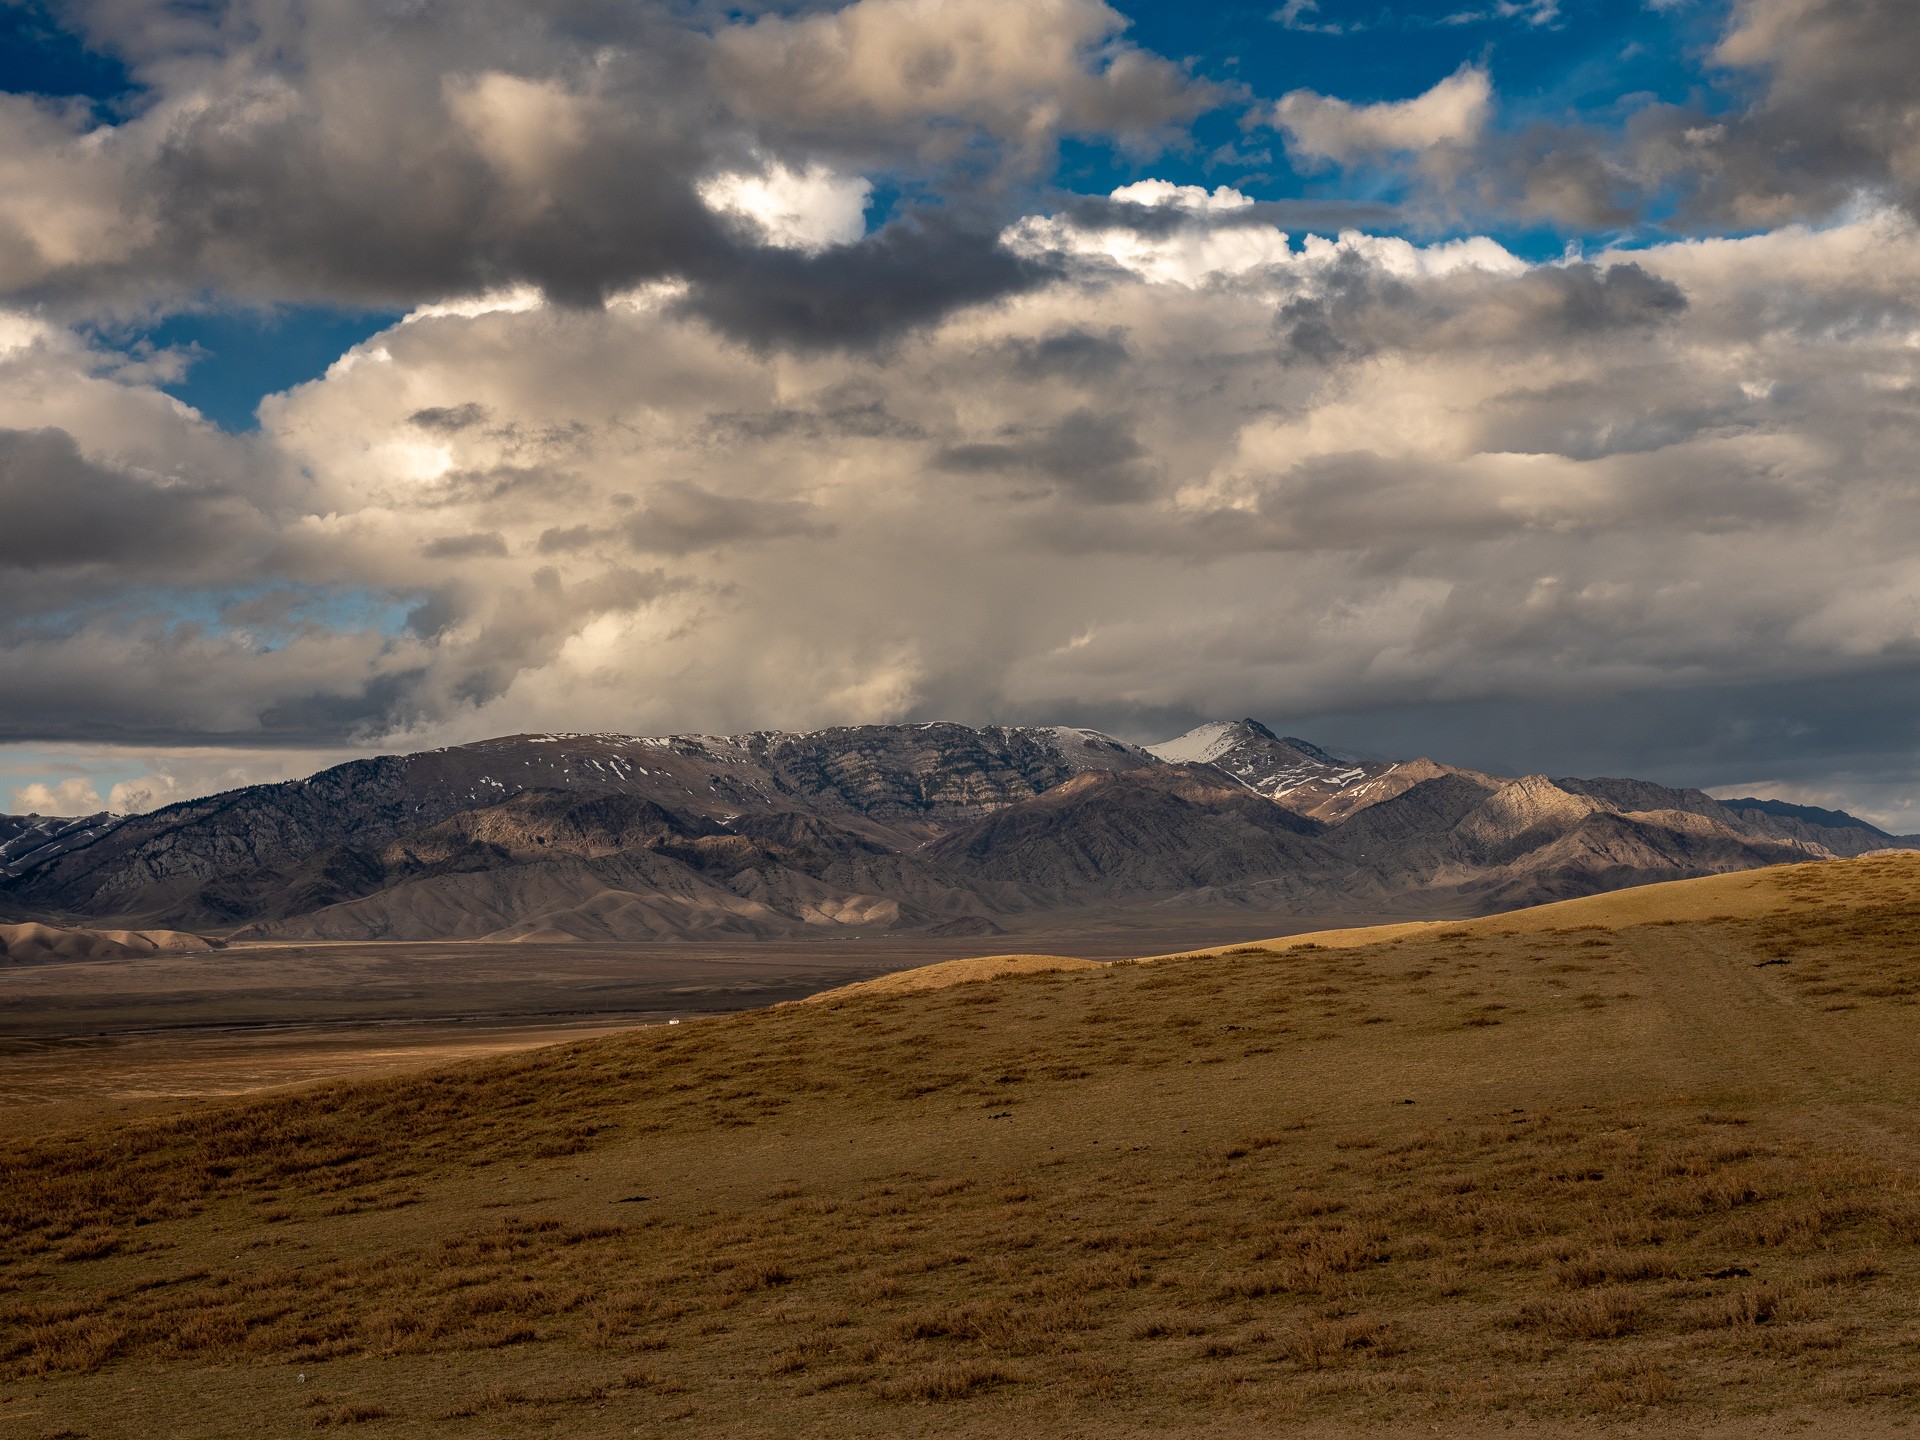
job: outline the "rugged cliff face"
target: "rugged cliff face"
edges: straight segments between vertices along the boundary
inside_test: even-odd
[[[830,814],[843,809],[882,821],[932,829],[963,821],[1036,797],[1084,772],[1128,771],[1156,765],[1151,753],[1097,732],[1060,727],[975,729],[950,723],[907,727],[846,727],[805,734],[770,732],[742,737],[741,748],[764,766],[778,792],[800,798],[816,811]]]
[[[300,781],[238,790],[135,817],[11,818],[1,825],[0,916],[192,928],[257,937],[360,939],[492,938],[522,940],[798,935],[884,927],[981,934],[1035,913],[1174,902],[1341,914],[1432,909],[1468,913],[1640,883],[1904,844],[1852,817],[1753,800],[1730,803],[1633,780],[1506,779],[1432,762],[1352,762],[1246,721],[1211,725],[1147,750],[1089,731],[1052,727],[879,726],[724,737],[518,736],[425,753],[358,760]]]

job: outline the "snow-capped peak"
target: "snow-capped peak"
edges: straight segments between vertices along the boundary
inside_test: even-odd
[[[1205,723],[1175,738],[1145,747],[1149,752],[1169,763],[1209,763],[1244,742],[1243,724],[1239,722],[1214,721]]]

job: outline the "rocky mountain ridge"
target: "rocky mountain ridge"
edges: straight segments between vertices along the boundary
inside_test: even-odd
[[[125,817],[107,811],[79,817],[55,817],[36,814],[20,815],[0,815],[0,876],[10,875],[44,861],[53,855],[90,841]]]
[[[1221,770],[1291,811],[1335,824],[1366,807],[1391,799],[1418,784],[1445,774],[1462,774],[1493,782],[1495,778],[1425,759],[1395,762],[1343,758],[1297,737],[1280,737],[1257,721],[1246,719],[1236,722],[1209,722],[1173,739],[1146,748],[1153,756],[1170,763],[1205,763]]]
[[[1357,761],[1244,721],[1215,723],[1151,748],[1065,727],[873,726],[726,736],[529,735],[347,763],[301,781],[250,787],[137,815],[1,829],[28,838],[0,873],[0,906],[10,915],[74,923],[197,929],[243,938],[560,940],[827,934],[878,928],[988,934],[1058,912],[1205,905],[1307,914],[1473,913],[1651,881],[1847,854],[1906,843],[1845,815],[1621,780],[1510,779],[1425,761]]]

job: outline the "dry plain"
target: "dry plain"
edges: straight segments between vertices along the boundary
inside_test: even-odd
[[[1893,856],[1721,876],[1469,922],[1303,937],[1133,963],[1022,973],[918,990],[891,985],[401,1074],[0,1141],[0,1435],[730,1435],[1535,1434],[1895,1434],[1920,1424],[1920,856]]]
[[[252,943],[209,951],[34,964],[0,962],[0,1135],[33,1133],[102,1118],[161,1113],[299,1083],[382,1074],[460,1058],[524,1049],[606,1031],[765,1006],[871,977],[977,953],[988,940],[854,932],[840,939],[569,943],[407,942]],[[1191,943],[1197,935],[1241,939],[1330,923],[1244,912],[1196,915],[1114,912],[993,942],[1009,950],[1040,947],[1103,960],[1138,954],[1142,945]]]

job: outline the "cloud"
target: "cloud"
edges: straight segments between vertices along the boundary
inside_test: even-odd
[[[142,475],[84,459],[73,434],[52,427],[38,430],[0,429],[0,567],[31,571],[112,563],[150,574],[200,568],[216,551],[229,552],[249,539],[262,539],[262,520],[244,501],[215,487],[183,477]]]
[[[1441,705],[1552,688],[1587,694],[1883,667],[1917,642],[1905,597],[1920,596],[1902,500],[1908,430],[1889,378],[1864,387],[1846,377],[1906,375],[1919,325],[1920,238],[1894,211],[1832,229],[1663,246],[1571,264],[1527,265],[1484,238],[1425,245],[1359,234],[1289,241],[1254,216],[1121,204],[1165,214],[1135,240],[1179,249],[1193,227],[1261,232],[1269,264],[1174,273],[1151,256],[1120,265],[1099,230],[1015,228],[1060,242],[1015,296],[950,313],[887,349],[744,350],[681,293],[642,294],[599,312],[543,305],[416,318],[374,338],[322,379],[262,405],[262,443],[308,487],[276,550],[290,574],[338,576],[411,608],[405,629],[336,627],[296,637],[287,658],[204,629],[114,650],[103,627],[72,632],[57,650],[12,652],[19,714],[57,735],[93,717],[212,735],[445,737],[533,728],[708,729],[957,715],[976,719]]]
[[[715,42],[722,85],[749,114],[808,139],[876,152],[882,145],[936,163],[958,158],[967,148],[969,128],[1006,145],[1028,166],[1048,158],[1061,134],[1109,134],[1143,141],[1214,104],[1218,92],[1193,82],[1180,67],[1120,40],[1126,18],[1099,0],[1034,0],[1013,7],[995,0],[857,0],[844,8],[792,18],[768,16],[722,31]]]
[[[1911,502],[1920,326],[1912,7],[1885,0],[1733,0],[1712,53],[1713,106],[1637,102],[1598,122],[1497,123],[1489,70],[1471,64],[1416,98],[1368,105],[1304,90],[1257,108],[1302,164],[1365,168],[1342,198],[1264,202],[1259,187],[1140,180],[1103,195],[1033,200],[1066,138],[1151,148],[1228,94],[1128,41],[1124,16],[1096,0],[881,0],[725,14],[654,5],[295,6],[240,0],[220,7],[87,6],[73,12],[144,88],[111,123],[56,103],[0,96],[0,496],[0,741],[60,754],[0,770],[38,808],[133,807],[311,768],[360,747],[404,748],[527,729],[711,730],[921,719],[1091,721],[1152,739],[1208,714],[1256,714],[1352,745],[1503,764],[1862,794],[1912,782],[1920,656],[1920,533]],[[159,390],[166,358],[117,355],[84,334],[207,296],[388,303],[407,317],[261,407],[258,435],[226,436]],[[1592,231],[1648,225],[1685,237],[1533,264],[1491,239],[1520,220]],[[1555,24],[1550,0],[1465,8],[1451,19]],[[1278,24],[1328,25],[1312,6],[1288,4]]]
[[[508,553],[506,542],[498,532],[487,531],[435,537],[423,543],[421,553],[429,559],[461,559],[483,557],[505,557]]]
[[[1506,130],[1490,126],[1490,91],[1476,107],[1472,68],[1402,107],[1356,106],[1303,91],[1283,98],[1273,114],[1295,154],[1307,159],[1398,166],[1413,191],[1412,206],[1438,224],[1454,224],[1462,215],[1505,216],[1588,234],[1654,223],[1670,232],[1759,229],[1835,219],[1857,206],[1893,203],[1920,214],[1920,115],[1911,102],[1910,58],[1920,46],[1920,11],[1899,0],[1732,0],[1702,79],[1719,92],[1711,102],[1670,103],[1625,96],[1621,120],[1543,120]],[[1496,11],[1546,24],[1555,7],[1501,4]],[[1445,91],[1451,101],[1431,106],[1420,124],[1405,106],[1425,106]],[[1405,131],[1366,123],[1392,117]],[[1490,11],[1471,11],[1461,19],[1500,18]],[[1422,136],[1444,136],[1423,150]]]
[[[1217,187],[1211,192],[1200,186],[1178,186],[1162,180],[1148,179],[1119,187],[1111,192],[1110,199],[1126,204],[1158,208],[1168,207],[1194,214],[1228,214],[1250,208],[1255,203],[1242,192],[1223,185]]]
[[[748,499],[717,494],[691,484],[671,483],[658,487],[647,505],[626,515],[618,529],[632,549],[643,554],[684,555],[747,542],[799,537],[821,538],[829,532],[807,503],[788,500]]]
[[[1286,134],[1290,152],[1310,160],[1329,160],[1344,164],[1369,157],[1424,152],[1443,145],[1464,146],[1480,138],[1491,109],[1493,93],[1489,72],[1477,66],[1464,66],[1426,92],[1408,100],[1359,105],[1304,89],[1288,93],[1273,107],[1272,123]]]
[[[1300,32],[1336,35],[1348,33],[1352,29],[1365,27],[1332,22],[1316,18],[1322,13],[1318,0],[1285,0],[1284,4],[1269,17],[1286,29]]]
[[[1910,59],[1920,46],[1920,12],[1898,0],[1743,0],[1734,6],[1712,59],[1761,82],[1759,101],[1720,133],[1697,126],[1692,168],[1700,176],[1705,204],[1755,221],[1797,218],[1842,201],[1853,187],[1883,188],[1911,208],[1920,196],[1920,114],[1914,108]]]
[[[194,798],[194,793],[171,774],[150,774],[113,784],[105,807],[117,814],[144,814],[180,800]]]
[[[1711,106],[1634,101],[1594,122],[1498,118],[1490,70],[1470,63],[1417,97],[1368,104],[1307,90],[1260,102],[1141,47],[1101,0],[893,0],[746,9],[547,3],[148,6],[80,0],[68,15],[139,87],[121,112],[0,95],[0,740],[111,752],[112,765],[6,771],[43,808],[143,807],[376,746],[436,743],[525,728],[720,729],[922,718],[1088,720],[1146,733],[1212,712],[1305,717],[1413,747],[1415,720],[1460,749],[1526,751],[1528,725],[1583,755],[1667,756],[1668,777],[1819,784],[1809,753],[1876,785],[1911,770],[1912,726],[1842,713],[1906,714],[1920,663],[1920,543],[1909,500],[1920,319],[1920,128],[1911,99],[1916,10],[1895,0],[1731,0],[1710,56]],[[387,304],[407,317],[261,408],[258,435],[226,436],[156,388],[178,357],[118,355],[83,336],[208,300]],[[1134,184],[1036,204],[1067,140],[1146,155],[1229,101],[1282,134],[1298,166],[1365,170],[1331,198],[1269,203],[1256,185]],[[1484,234],[1544,222],[1589,233],[1646,224],[1693,238],[1531,264]],[[1554,0],[1496,0],[1441,20],[1557,25]],[[1293,0],[1273,20],[1293,30],[1354,28]]]
[[[66,317],[126,316],[204,299],[391,306],[430,316],[484,295],[589,305],[650,282],[690,281],[717,322],[762,340],[816,324],[836,343],[873,325],[911,326],[979,297],[982,286],[1023,283],[1018,266],[991,271],[955,237],[996,233],[1011,178],[1032,176],[1066,134],[1153,148],[1223,93],[1121,38],[1126,19],[1097,0],[863,0],[810,15],[719,20],[656,0],[583,12],[562,3],[395,7],[373,0],[292,9],[269,0],[237,0],[162,22],[133,6],[78,4],[72,18],[92,45],[124,60],[141,89],[126,114],[101,124],[90,108],[0,95],[0,299]],[[843,269],[816,253],[860,240],[872,166],[910,192],[938,191],[950,218],[876,236],[866,258],[882,268],[924,263],[927,273],[890,280],[891,302],[865,308],[851,331],[834,323],[849,298]]]
[[[1900,426],[1833,378],[1908,355],[1885,324],[1920,260],[1911,226],[1886,214],[1841,230],[1669,247],[1577,264],[1527,265],[1485,239],[1418,245],[1359,234],[1291,241],[1245,210],[1135,205],[1172,226],[1136,240],[1179,250],[1195,227],[1260,233],[1269,264],[1175,273],[1151,257],[1125,265],[1066,221],[1044,232],[1062,244],[1013,299],[959,311],[887,350],[745,351],[680,292],[641,293],[601,311],[518,304],[417,315],[364,343],[321,379],[265,402],[251,460],[301,481],[252,516],[268,544],[193,546],[192,584],[167,595],[108,571],[58,590],[14,589],[0,662],[15,737],[237,738],[293,745],[532,728],[687,728],[953,713],[1038,716],[1083,707],[1195,707],[1237,685],[1248,704],[1403,703],[1540,682],[1657,684],[1705,666],[1833,664],[1837,644],[1867,663],[1909,641],[1880,597],[1904,592],[1896,510]],[[37,489],[57,534],[82,534],[85,485]],[[84,353],[43,353],[32,385],[94,387]],[[56,437],[34,440],[92,486],[134,484]],[[1839,548],[1872,601],[1846,602],[1808,557]],[[147,519],[217,538],[223,518],[187,486],[181,520]],[[95,432],[116,403],[137,412],[150,392],[128,381],[94,394]],[[170,442],[190,454],[202,432],[179,417]]]
[[[899,219],[857,242],[834,247],[813,255],[785,247],[764,248],[720,266],[691,266],[698,276],[712,271],[712,282],[690,289],[679,302],[685,312],[697,315],[728,335],[757,346],[866,346],[884,342],[955,310],[1013,295],[1046,281],[1047,265],[1007,250],[994,232],[976,229],[935,211]]]
[[[104,809],[118,814],[144,813],[191,798],[250,785],[300,777],[364,754],[349,750],[237,749],[206,745],[172,748],[63,745],[0,746],[0,789],[13,813],[39,808],[41,813],[92,814]]]
[[[865,232],[865,212],[873,186],[865,178],[841,176],[816,162],[800,172],[774,161],[758,172],[726,172],[701,183],[700,197],[715,210],[741,218],[768,244],[811,252],[859,240]]]
[[[1207,193],[1198,187],[1173,187],[1160,182],[1144,182],[1112,192],[1119,205],[1088,219],[1072,213],[1026,217],[1007,229],[1001,239],[1010,252],[1031,259],[1105,264],[1155,282],[1193,287],[1279,268],[1307,275],[1363,253],[1371,266],[1402,275],[1442,273],[1463,268],[1483,268],[1515,273],[1527,267],[1495,242],[1480,236],[1422,246],[1399,238],[1344,231],[1334,240],[1308,235],[1296,249],[1287,233],[1265,219],[1256,207],[1239,203],[1237,191]]]
[[[1560,0],[1496,0],[1492,5],[1452,12],[1440,18],[1437,23],[1444,26],[1462,26],[1501,20],[1519,20],[1529,27],[1543,28],[1555,25],[1561,20]]]
[[[91,783],[84,778],[72,777],[51,786],[44,783],[33,783],[14,789],[11,799],[11,813],[59,816],[77,816],[94,814],[108,808]]]
[[[1099,504],[1145,499],[1157,479],[1148,451],[1135,438],[1128,418],[1080,408],[1031,433],[1015,427],[1001,438],[949,446],[932,457],[935,467],[960,474],[1029,475],[1052,483],[1062,494]]]

